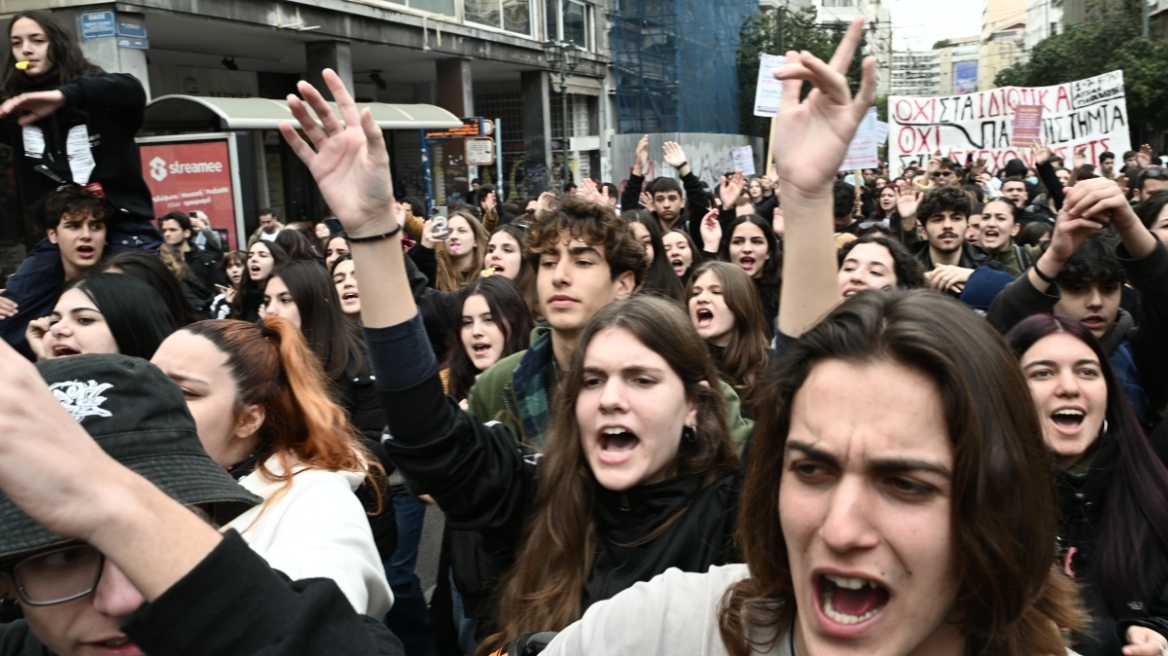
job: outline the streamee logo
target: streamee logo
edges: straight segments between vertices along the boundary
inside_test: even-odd
[[[222,162],[215,161],[197,162],[168,162],[160,157],[155,157],[150,162],[150,176],[160,182],[172,175],[207,173],[220,173],[225,169]]]
[[[151,177],[160,182],[164,180],[167,176],[166,165],[166,161],[159,157],[156,157],[150,161],[150,173]]]

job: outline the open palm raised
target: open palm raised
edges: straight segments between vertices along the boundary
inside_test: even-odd
[[[288,95],[289,107],[308,140],[301,138],[289,122],[280,122],[280,132],[314,177],[324,199],[350,236],[361,237],[388,232],[397,225],[393,210],[394,204],[388,154],[382,134],[367,108],[359,112],[351,95],[334,71],[325,68],[322,75],[337,104],[339,110],[335,112],[311,84],[301,81],[297,87],[303,99]],[[322,121],[319,125],[308,112],[309,106]]]

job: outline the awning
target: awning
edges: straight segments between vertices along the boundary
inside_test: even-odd
[[[156,98],[147,104],[143,131],[167,130],[200,131],[247,130],[274,130],[280,121],[295,122],[285,100],[258,98],[236,98],[181,95],[167,95]],[[433,105],[413,104],[358,103],[358,108],[370,107],[374,120],[382,130],[453,128],[463,125],[460,118],[446,110]]]

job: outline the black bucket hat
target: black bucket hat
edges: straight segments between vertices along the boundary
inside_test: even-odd
[[[263,500],[243,488],[207,454],[197,435],[195,424],[179,388],[156,367],[145,360],[124,355],[90,354],[53,359],[38,363],[37,368],[58,400],[112,458],[145,478],[183,505],[198,505],[220,524],[224,524]],[[0,558],[7,558],[74,541],[51,533],[23,512],[4,494],[0,492]]]

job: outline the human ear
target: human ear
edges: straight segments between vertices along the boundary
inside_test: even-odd
[[[248,439],[255,435],[258,431],[266,418],[266,410],[262,406],[255,404],[245,405],[238,415],[232,434],[232,438],[243,439]]]
[[[615,295],[618,300],[626,298],[632,293],[635,288],[636,282],[635,274],[631,271],[625,271],[616,277],[613,282],[615,290]]]
[[[56,228],[46,228],[46,234],[50,242],[54,244],[58,244],[58,234]]]

